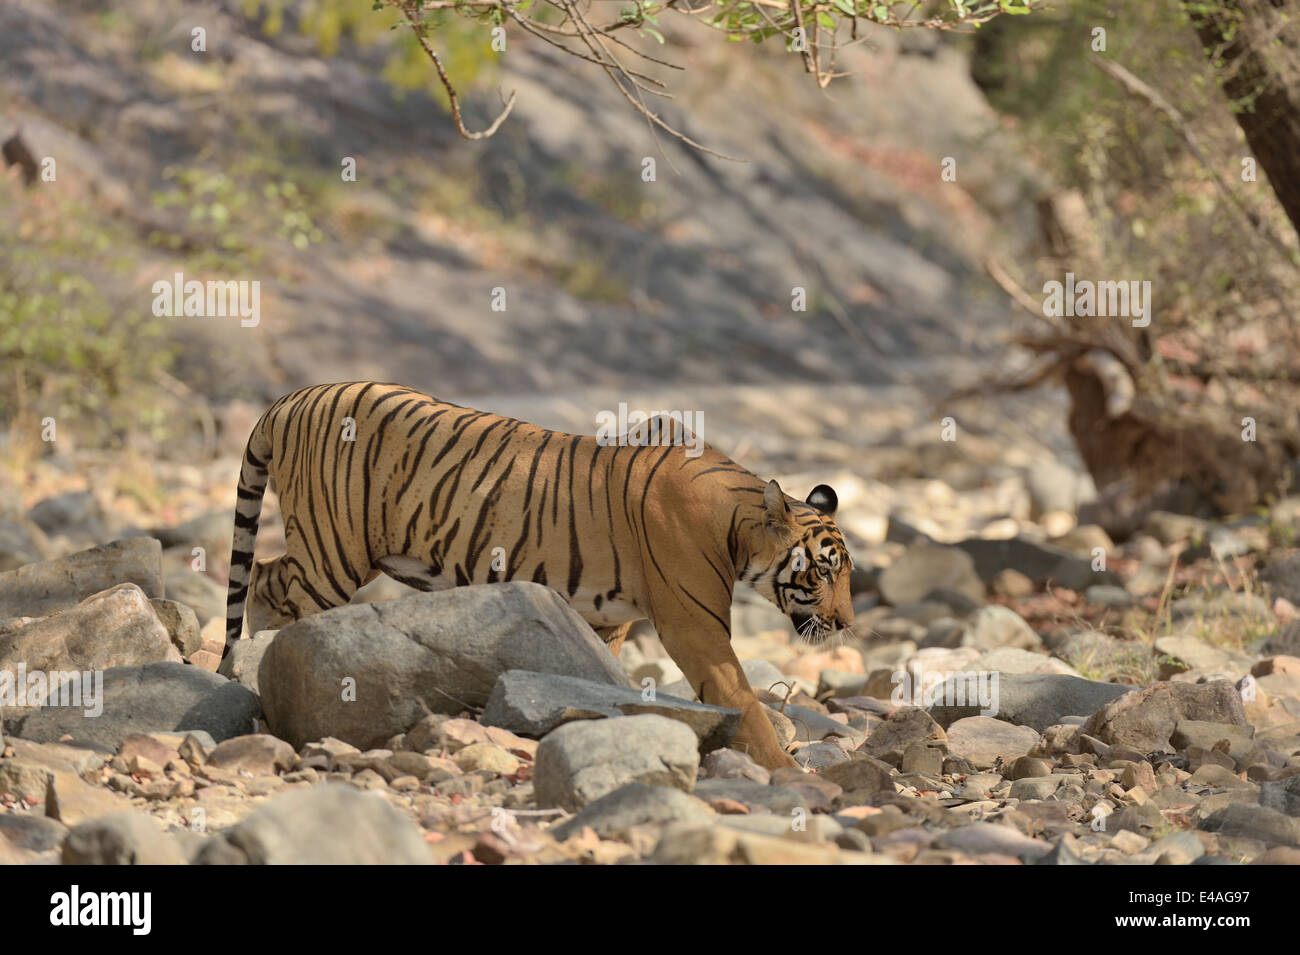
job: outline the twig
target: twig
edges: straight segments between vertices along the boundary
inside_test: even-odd
[[[477,141],[492,137],[511,112],[516,99],[516,92],[512,91],[508,99],[503,99],[504,108],[494,121],[484,131],[476,132],[468,130],[464,124],[461,113],[458,95],[439,57],[427,40],[424,24],[420,21],[415,3],[401,2],[399,6],[407,18],[408,23],[419,44],[433,64],[448,96],[454,122],[458,132],[464,139]]]

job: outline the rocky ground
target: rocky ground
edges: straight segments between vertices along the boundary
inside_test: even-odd
[[[1249,519],[1215,522],[1157,513],[1137,536],[1118,545],[1051,496],[1068,483],[1028,457],[1018,470],[973,439],[933,446],[895,434],[870,455],[877,478],[843,474],[844,520],[855,554],[856,637],[826,648],[799,645],[778,613],[749,592],[737,593],[734,647],[800,768],[769,772],[727,745],[737,714],[698,703],[650,629],[635,635],[617,660],[549,589],[520,583],[416,596],[384,580],[361,602],[243,642],[218,674],[228,509],[201,466],[159,471],[156,501],[125,498],[104,484],[49,493],[59,475],[8,492],[0,533],[0,672],[102,671],[101,711],[1,697],[4,738],[0,769],[0,860],[9,863],[144,863],[344,862],[481,863],[1207,864],[1300,862],[1300,561],[1290,548],[1300,524],[1300,499],[1286,499]],[[889,470],[889,456],[948,480]],[[274,506],[261,544],[275,548]]]

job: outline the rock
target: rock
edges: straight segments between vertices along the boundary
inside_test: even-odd
[[[1188,670],[1205,670],[1213,672],[1226,669],[1235,669],[1232,656],[1200,639],[1189,636],[1168,636],[1155,640],[1156,652],[1170,660],[1161,662],[1161,678],[1166,679],[1176,673]]]
[[[840,646],[832,649],[800,655],[787,662],[782,669],[785,674],[797,676],[810,683],[817,684],[824,669],[859,674],[865,677],[866,673],[861,652],[852,647]]]
[[[1259,580],[1270,585],[1270,590],[1275,597],[1281,597],[1296,605],[1300,605],[1300,555],[1294,555],[1275,563],[1271,563],[1258,574]]]
[[[1054,654],[1077,669],[1088,673],[1113,674],[1135,670],[1145,670],[1154,656],[1154,648],[1148,644],[1118,640],[1106,634],[1093,630],[1085,630],[1051,635],[1045,642]]]
[[[874,730],[858,750],[863,753],[877,758],[896,767],[901,765],[904,754],[909,747],[919,742],[946,742],[946,735],[943,730],[926,711],[917,707],[904,706],[898,709]]]
[[[1203,518],[1157,510],[1149,513],[1144,520],[1142,530],[1147,534],[1166,546],[1188,540],[1199,540],[1206,537],[1210,525]]]
[[[129,538],[52,560],[27,565],[0,574],[0,621],[19,616],[37,617],[74,607],[89,597],[128,583],[135,584],[148,598],[160,598],[164,595],[160,564],[161,547],[158,541],[147,538]]]
[[[116,751],[130,734],[164,731],[206,730],[217,742],[255,730],[255,720],[260,710],[258,699],[254,694],[224,678],[192,666],[171,662],[109,668],[103,675],[102,714],[90,717],[81,708],[47,707],[25,716],[10,728],[13,736],[36,741],[55,742],[67,734],[75,741]]]
[[[1280,780],[1262,782],[1260,789],[1260,805],[1293,817],[1300,817],[1300,774],[1295,774]]]
[[[1127,692],[1103,706],[1093,714],[1085,725],[1084,733],[1109,744],[1122,744],[1142,753],[1167,752],[1172,750],[1171,737],[1179,721],[1185,719],[1239,725],[1247,725],[1240,697],[1234,685],[1225,680],[1204,684],[1162,682]]]
[[[708,825],[715,815],[704,802],[672,787],[646,785],[636,782],[624,785],[590,803],[574,816],[547,831],[558,841],[566,841],[589,827],[602,839],[624,839],[629,830],[636,826],[684,823],[695,825]]]
[[[292,769],[296,756],[294,749],[288,743],[266,734],[250,734],[227,739],[217,745],[207,756],[206,765],[233,771],[242,771],[254,775],[272,775]]]
[[[1136,602],[1135,597],[1122,587],[1111,585],[1091,585],[1084,592],[1084,599],[1087,604],[1119,609],[1130,607]]]
[[[278,794],[242,821],[210,838],[194,860],[200,864],[318,865],[376,865],[433,864],[433,856],[419,829],[404,815],[381,798],[347,785],[327,785]]]
[[[49,767],[33,760],[18,758],[11,758],[0,761],[0,795],[9,795],[22,802],[31,805],[44,801],[49,783],[52,778],[52,772]]]
[[[262,660],[258,680],[267,721],[273,733],[297,746],[330,735],[369,749],[404,731],[429,712],[453,713],[486,704],[499,676],[509,670],[559,673],[625,688],[631,684],[622,667],[585,622],[555,592],[537,583],[516,582],[455,588],[378,603],[341,607],[305,618],[281,629]],[[355,699],[346,699],[340,687],[346,678],[355,689]]]
[[[694,788],[699,759],[696,735],[684,724],[658,715],[649,714],[598,720],[587,720],[566,724],[549,733],[539,744],[534,771],[534,787],[540,808],[558,807],[575,811],[627,783],[640,782],[650,785],[666,785],[689,792]]]
[[[168,633],[172,643],[182,657],[187,659],[201,648],[200,630],[197,618],[193,610],[184,604],[173,600],[154,598],[149,602]]]
[[[1071,666],[1046,654],[1010,647],[1002,647],[982,654],[969,665],[969,669],[1016,675],[1037,674],[1053,674],[1081,678],[1081,674]]]
[[[880,574],[878,585],[884,601],[893,605],[919,601],[937,586],[958,592],[977,602],[984,600],[984,587],[969,556],[952,547],[923,542],[910,547]]]
[[[705,751],[725,746],[734,734],[739,722],[739,711],[688,701],[656,692],[652,701],[644,700],[642,691],[557,674],[510,670],[499,677],[480,718],[482,724],[501,727],[520,734],[541,737],[567,722],[616,716],[653,713],[684,722],[695,733]]]
[[[487,743],[475,743],[461,749],[452,759],[463,772],[486,771],[505,776],[513,775],[519,771],[522,762],[501,747]]]
[[[793,704],[786,704],[783,709],[784,716],[793,722],[795,730],[795,740],[801,742],[815,742],[831,737],[842,737],[864,739],[866,735],[864,731],[832,718],[817,710]]]
[[[792,720],[772,707],[764,705],[763,709],[766,716],[773,727],[777,737],[779,746],[783,750],[787,750],[794,741],[798,732]]]
[[[274,630],[266,630],[258,632],[248,639],[242,639],[234,643],[225,658],[221,660],[216,672],[256,693],[259,693],[258,678],[259,668],[268,648],[278,632]]]
[[[124,665],[169,661],[179,663],[182,658],[143,591],[133,584],[123,584],[88,597],[76,606],[36,620],[12,622],[0,629],[0,669],[13,670],[24,663],[28,671],[94,671]]]
[[[79,528],[96,536],[103,530],[102,511],[91,491],[68,491],[43,499],[29,510],[27,517],[47,534],[63,533],[72,528]]]
[[[860,695],[865,689],[868,677],[866,673],[854,673],[829,669],[822,669],[818,675],[818,688],[816,696],[820,698],[831,697],[851,697]]]
[[[957,850],[973,856],[990,853],[1010,856],[1031,863],[1053,850],[1050,844],[1025,835],[1010,826],[989,822],[974,822],[940,834],[934,841],[936,846]]]
[[[1130,861],[1135,864],[1188,865],[1205,854],[1204,845],[1194,832],[1180,830],[1161,837],[1145,848],[1131,856]]]
[[[1288,623],[1279,631],[1269,636],[1263,645],[1262,652],[1267,655],[1279,655],[1300,656],[1300,619]]]
[[[1104,554],[1110,554],[1115,548],[1113,541],[1103,528],[1095,524],[1081,524],[1068,532],[1051,540],[1051,544],[1090,561],[1098,547]]]
[[[201,628],[214,620],[218,620],[224,641],[224,636],[227,590],[204,572],[192,569],[190,549],[185,547],[181,552],[165,551],[163,557],[163,571],[164,587],[168,598],[189,607],[194,613]],[[227,538],[231,534],[228,527]]]
[[[12,508],[6,506],[6,502],[0,502],[0,572],[6,572],[30,564],[52,559],[55,555],[54,550],[44,532],[35,524]]]
[[[843,851],[831,844],[809,844],[792,839],[742,831],[724,825],[704,826],[683,823],[671,825],[665,829],[650,861],[660,865],[785,865],[878,864],[891,861],[866,853]]]
[[[867,755],[863,755],[822,769],[819,774],[820,778],[840,786],[847,793],[862,793],[893,792],[897,789],[892,777],[891,768],[887,763]]]
[[[1010,798],[1021,800],[1046,799],[1054,794],[1064,781],[1061,775],[1040,776],[1024,777],[1013,781],[1009,793]]]
[[[789,819],[794,809],[808,810],[808,803],[804,796],[796,790],[780,785],[765,785],[746,779],[705,779],[698,782],[694,791],[696,797],[711,805],[716,805],[719,801],[726,800],[742,805],[752,812],[770,812]]]
[[[741,661],[742,669],[752,688],[766,690],[784,697],[786,692],[786,687],[795,681],[768,660],[755,658]]]
[[[999,759],[1009,761],[1017,757],[1027,755],[1038,741],[1039,733],[1028,727],[1014,725],[998,719],[980,716],[972,716],[958,720],[947,727],[948,749],[951,754],[968,760],[978,768],[992,768]]]
[[[1204,818],[1200,827],[1204,830],[1221,834],[1259,840],[1270,846],[1278,845],[1300,847],[1300,819],[1263,806],[1240,802],[1234,802]]]
[[[1211,751],[1219,741],[1226,740],[1229,745],[1228,753],[1234,759],[1242,759],[1254,748],[1254,728],[1248,725],[1244,726],[1195,720],[1179,720],[1170,739],[1171,744],[1175,750],[1180,752],[1192,746],[1198,746]]]
[[[69,831],[67,827],[58,821],[44,816],[25,813],[0,813],[0,843],[6,843],[15,848],[35,853],[48,852],[59,848]]]
[[[928,742],[916,742],[909,745],[904,752],[900,768],[904,774],[921,774],[933,776],[942,775],[947,748],[946,743]]]
[[[110,814],[128,811],[131,807],[128,798],[87,782],[73,772],[58,770],[51,773],[45,797],[45,810],[47,815],[70,827]]]
[[[1011,598],[1018,598],[1027,596],[1034,593],[1035,587],[1034,581],[1026,575],[1009,567],[998,572],[991,582],[991,587],[995,594]]]
[[[961,644],[984,651],[1007,647],[1028,650],[1040,648],[1043,642],[1036,632],[1015,612],[1000,605],[989,605],[980,609],[971,618]]]
[[[1275,674],[1300,675],[1300,657],[1278,655],[1259,660],[1251,667],[1251,674],[1257,677],[1261,677]]]
[[[129,765],[136,759],[147,759],[160,767],[165,767],[173,760],[180,761],[181,757],[178,748],[153,736],[142,734],[134,734],[125,738],[118,750],[118,756]]]
[[[1020,538],[1001,540],[969,539],[954,545],[972,557],[975,571],[982,581],[991,581],[1002,571],[1009,568],[1016,570],[1028,577],[1037,585],[1050,581],[1058,586],[1081,592],[1093,584],[1121,585],[1118,579],[1111,571],[1093,571],[1091,558],[1078,556],[1058,546],[1037,543]]]
[[[172,837],[162,831],[150,817],[136,812],[117,812],[79,824],[69,832],[62,846],[62,862],[66,865],[185,865],[187,860],[179,845]]]
[[[771,781],[771,774],[769,770],[755,762],[749,755],[733,749],[725,748],[715,750],[706,754],[701,761],[701,776],[707,778],[744,778],[766,785]]]
[[[958,720],[977,715],[993,716],[1008,723],[1030,727],[1041,733],[1069,716],[1086,716],[1130,691],[1126,686],[1086,680],[1077,677],[1047,674],[1015,674],[999,673],[995,689],[991,679],[972,687],[970,680],[953,677],[937,690],[936,698],[938,702],[928,710],[930,714],[942,727],[949,727]]]

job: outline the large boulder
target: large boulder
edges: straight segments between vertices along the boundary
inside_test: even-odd
[[[1016,725],[1031,727],[1040,733],[1069,716],[1087,717],[1105,705],[1129,692],[1130,687],[1062,675],[997,673],[996,692],[991,678],[977,685],[988,692],[984,700],[972,698],[970,680],[959,673],[934,690],[935,702],[928,712],[940,725],[946,727],[963,718],[983,714]],[[986,712],[982,704],[986,700],[989,704]]]
[[[164,596],[161,568],[161,545],[157,540],[141,537],[116,541],[56,559],[27,565],[0,574],[0,620],[23,616],[37,617],[76,606],[88,597],[124,583],[134,583],[148,598],[160,598]]]
[[[1004,570],[1013,569],[1023,574],[1036,584],[1052,581],[1055,585],[1079,591],[1096,584],[1120,585],[1121,581],[1109,570],[1095,571],[1089,558],[1079,556],[1061,547],[1018,538],[999,540],[969,539],[953,545],[972,558],[975,571],[983,582],[990,583]]]
[[[0,628],[0,670],[14,670],[22,663],[28,671],[81,671],[102,670],[117,666],[181,660],[180,654],[146,594],[136,585],[128,583],[94,594],[73,607],[35,620],[18,619]]]
[[[1172,737],[1180,721],[1192,720],[1243,726],[1247,724],[1240,696],[1234,684],[1225,680],[1203,684],[1161,682],[1125,693],[1097,710],[1085,725],[1085,732],[1110,744],[1121,744],[1143,753],[1173,752]]]
[[[621,687],[631,686],[625,671],[592,630],[556,592],[537,583],[516,582],[455,588],[378,603],[336,608],[296,622],[279,630],[260,663],[257,681],[271,732],[298,747],[330,735],[364,749],[373,748],[409,728],[430,712],[453,714],[486,704],[499,676],[509,670],[560,673]]]
[[[166,662],[136,666],[114,667],[103,672],[102,690],[93,701],[83,697],[81,707],[47,706],[15,721],[7,728],[14,737],[44,742],[58,742],[66,735],[75,743],[116,751],[129,735],[204,729],[218,742],[239,735],[255,732],[260,706],[256,694],[216,674],[185,664]]]

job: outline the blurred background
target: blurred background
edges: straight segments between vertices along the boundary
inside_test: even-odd
[[[1176,2],[1070,0],[961,30],[890,29],[861,22],[824,90],[780,39],[732,44],[699,18],[668,11],[623,39],[684,69],[647,65],[675,97],[654,106],[675,129],[735,162],[689,146],[638,116],[602,71],[507,23],[505,52],[492,49],[489,22],[444,10],[428,32],[459,92],[468,128],[484,129],[513,90],[517,102],[494,136],[475,142],[459,137],[437,74],[394,8],[368,0],[0,1],[0,495],[0,571],[141,530],[162,537],[179,569],[197,540],[209,548],[208,571],[189,599],[204,621],[220,616],[238,459],[250,427],[273,398],[308,383],[367,378],[402,382],[448,400],[590,434],[602,409],[694,409],[704,438],[795,495],[825,481],[839,490],[843,525],[863,569],[884,567],[913,539],[1066,541],[1083,524],[1123,541],[1166,512],[1247,519],[1289,545],[1290,523],[1270,519],[1297,451],[1295,334],[1296,232],[1263,164],[1247,173],[1249,116],[1268,114],[1222,88],[1241,72]],[[1110,318],[1052,319],[1042,314],[1043,284],[1068,272],[1093,280],[1151,281],[1150,326]],[[154,316],[152,284],[180,272],[187,279],[260,282],[260,320]],[[275,519],[264,524],[258,552],[275,552]],[[1280,63],[1283,89],[1296,90],[1294,64]]]

